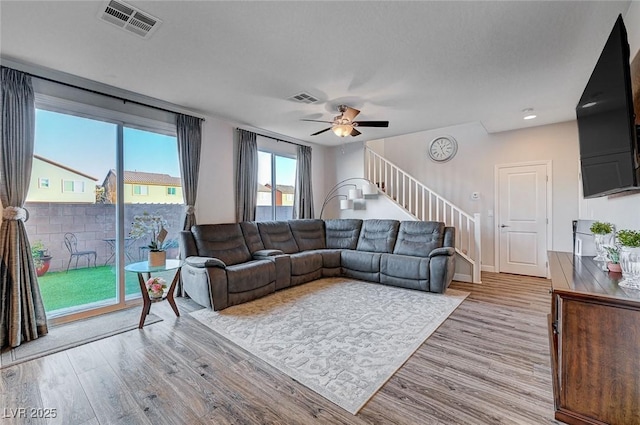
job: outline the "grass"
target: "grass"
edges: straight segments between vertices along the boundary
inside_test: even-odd
[[[42,298],[47,312],[111,299],[115,304],[116,292],[116,270],[114,266],[99,266],[86,268],[72,269],[67,272],[63,271],[57,272],[49,272],[38,278]],[[125,272],[125,295],[140,295],[140,287],[135,273]],[[162,275],[169,283],[173,276]]]

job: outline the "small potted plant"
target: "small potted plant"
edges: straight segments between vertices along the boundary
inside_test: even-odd
[[[635,289],[640,289],[640,232],[626,229],[617,232],[617,237],[621,246],[620,257],[620,263],[624,280],[618,283],[622,286]]]
[[[43,276],[49,269],[52,256],[48,255],[48,250],[44,245],[42,241],[38,240],[31,244],[31,251],[35,269],[38,277]]]
[[[166,252],[163,248],[163,243],[167,235],[166,227],[168,223],[159,215],[152,215],[145,212],[141,215],[136,215],[132,224],[132,228],[130,232],[130,236],[137,239],[146,235],[150,236],[148,263],[150,267],[158,267],[166,265]]]
[[[590,231],[593,233],[597,256],[594,259],[594,261],[606,261],[605,251],[603,247],[605,245],[611,245],[613,237],[614,227],[611,223],[605,222],[596,221],[590,226]]]
[[[606,250],[609,261],[608,260],[607,266],[608,270],[612,272],[621,273],[620,258],[620,247],[616,245],[605,245],[604,248]]]

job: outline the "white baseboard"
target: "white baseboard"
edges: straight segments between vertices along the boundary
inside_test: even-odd
[[[481,271],[488,272],[495,272],[495,266],[489,265],[482,265],[481,267]]]
[[[459,273],[455,273],[453,279],[453,280],[461,282],[464,282],[473,283],[473,280],[471,275],[463,274]]]

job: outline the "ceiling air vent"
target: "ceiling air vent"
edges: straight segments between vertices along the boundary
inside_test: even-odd
[[[113,25],[146,39],[150,37],[157,28],[162,22],[161,20],[128,4],[118,0],[110,0],[100,10],[98,14],[98,18]]]
[[[305,92],[300,93],[292,96],[287,99],[299,103],[310,104],[318,102],[318,99],[311,95]]]

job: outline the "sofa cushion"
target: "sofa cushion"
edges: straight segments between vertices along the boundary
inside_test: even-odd
[[[245,243],[244,237],[239,224],[234,223],[230,224],[216,224],[196,225],[192,227],[192,231],[199,256],[218,258],[228,266],[243,263],[251,260],[251,255]]]
[[[378,253],[366,252],[347,250],[343,250],[341,253],[341,264],[343,269],[348,269],[363,272],[367,272],[376,273],[380,271],[380,259],[382,254]]]
[[[227,267],[228,293],[239,293],[253,290],[269,284],[275,282],[276,271],[274,262],[269,260],[260,260],[256,261],[252,261]]]
[[[429,221],[402,221],[400,224],[397,238],[393,252],[395,254],[424,257],[427,257],[432,250],[443,246],[445,224],[441,222]]]
[[[392,253],[398,232],[399,222],[395,220],[364,220],[357,245],[357,251],[362,251],[384,253]]]
[[[420,280],[429,280],[429,258],[391,254],[382,254],[380,262],[380,271],[382,275],[405,279]]]
[[[315,251],[305,251],[290,255],[291,265],[291,276],[304,275],[322,269],[323,263],[322,255]]]
[[[299,252],[299,250],[288,223],[284,222],[271,221],[269,222],[259,222],[257,223],[261,238],[265,249],[277,249],[282,251],[287,254]]]
[[[325,248],[325,233],[323,220],[317,219],[303,219],[299,220],[290,220],[288,223],[297,245],[300,251],[305,251]]]
[[[362,226],[363,221],[359,219],[331,219],[325,221],[326,248],[337,249],[350,249],[355,250],[357,246],[359,236]]]
[[[260,235],[256,222],[241,222],[240,224],[245,240],[247,246],[249,250],[252,254],[257,251],[264,250],[265,248]]]
[[[314,251],[314,252],[321,254],[323,263],[322,263],[324,268],[339,268],[341,265],[341,255],[342,249],[323,249]]]

